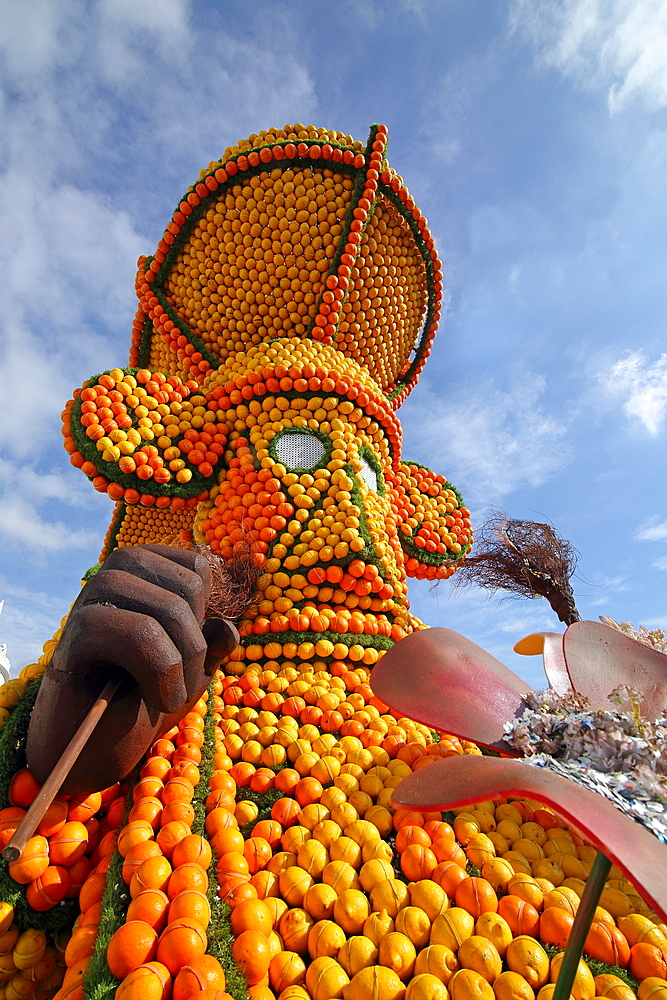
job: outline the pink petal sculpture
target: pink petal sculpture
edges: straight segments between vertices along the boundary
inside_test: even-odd
[[[507,756],[518,756],[518,751],[504,740],[504,725],[523,710],[523,697],[531,688],[515,674],[483,649],[450,629],[434,628],[412,633],[387,652],[373,670],[372,683],[375,694],[393,708],[416,721],[496,750]]]
[[[648,720],[654,720],[663,716],[667,702],[667,655],[605,625],[591,621],[582,621],[569,626],[563,637],[563,649],[573,687],[581,694],[588,698],[593,708],[611,708],[607,695],[621,684],[638,690],[643,694],[642,713]]]
[[[543,632],[528,635],[514,645],[514,651],[524,655],[535,655],[542,652],[543,658],[543,667],[551,688],[563,696],[574,689],[566,661],[563,648],[563,633]]]

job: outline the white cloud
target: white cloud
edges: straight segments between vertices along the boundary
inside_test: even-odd
[[[407,444],[404,454],[410,459],[410,439],[418,440],[420,455],[429,455],[428,464],[447,475],[466,494],[470,490],[469,503],[481,497],[484,503],[492,502],[524,485],[539,486],[569,461],[571,453],[565,438],[567,429],[566,420],[547,413],[541,399],[546,387],[545,378],[532,372],[518,377],[509,391],[503,391],[490,384],[479,384],[456,391],[444,399],[436,395],[435,385],[426,378],[421,382],[419,396],[404,416]]]
[[[95,372],[126,362],[135,307],[134,280],[137,256],[151,251],[172,206],[199,169],[252,129],[306,118],[314,104],[312,83],[288,34],[290,19],[277,19],[263,36],[245,40],[219,30],[207,33],[193,15],[191,0],[160,0],[158,14],[153,0],[94,0],[84,6],[72,0],[4,0],[0,22],[0,210],[2,294],[0,300],[0,444],[7,459],[0,470],[6,485],[0,505],[1,544],[23,545],[29,557],[71,551],[102,541],[75,521],[75,508],[91,508],[99,499],[80,472],[73,475],[62,450],[59,414],[74,388]],[[49,472],[52,464],[64,474]]]
[[[72,588],[69,594],[59,594],[55,596],[35,590],[30,590],[12,585],[5,577],[0,577],[0,599],[5,601],[0,622],[0,643],[6,643],[8,655],[11,662],[11,675],[17,676],[22,667],[36,660],[42,651],[43,642],[50,638],[58,627],[61,619],[68,611],[70,604],[77,596],[79,587],[78,581],[72,581]]]
[[[652,565],[656,568],[663,571],[667,571],[667,557],[664,557],[654,561]],[[661,622],[659,628],[665,623]]]
[[[653,516],[646,521],[643,525],[638,528],[634,536],[636,540],[649,542],[656,541],[667,540],[667,520],[661,522],[658,516]]]
[[[611,396],[622,401],[623,409],[628,416],[638,419],[652,436],[656,436],[661,429],[667,415],[667,354],[663,354],[659,359],[652,364],[648,363],[642,351],[629,351],[627,355],[616,362],[609,371],[598,374],[598,378],[604,390]]]
[[[635,99],[642,101],[650,111],[667,106],[667,0],[514,0],[510,14],[510,28],[526,37],[536,49],[539,63],[548,67],[554,67],[588,88],[603,88],[607,91],[610,114],[620,113]]]

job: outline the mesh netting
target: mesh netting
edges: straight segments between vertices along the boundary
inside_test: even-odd
[[[299,469],[309,469],[316,465],[324,456],[325,450],[323,442],[317,436],[305,433],[285,433],[277,441],[275,445],[275,452],[278,460],[288,468]]]
[[[361,470],[358,474],[368,488],[376,492],[378,489],[378,479],[377,474],[366,458],[362,457],[361,460]]]

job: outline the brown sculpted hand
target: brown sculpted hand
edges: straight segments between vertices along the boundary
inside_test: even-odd
[[[58,647],[43,680],[31,720],[27,747],[28,765],[43,783],[108,679],[122,674],[122,683],[61,789],[65,793],[99,790],[126,776],[151,743],[201,697],[220,659],[235,648],[239,640],[235,627],[223,618],[204,619],[211,586],[211,572],[207,559],[195,551],[158,544],[115,549],[95,576],[84,587],[71,612]]]

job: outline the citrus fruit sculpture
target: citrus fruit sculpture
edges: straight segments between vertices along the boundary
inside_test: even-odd
[[[135,746],[135,767],[108,786],[57,795],[18,861],[0,864],[0,999],[237,1000],[472,1000],[548,998],[595,851],[548,809],[528,800],[485,802],[455,816],[396,808],[391,797],[404,777],[446,756],[481,753],[475,745],[395,715],[373,694],[372,670],[388,648],[424,625],[409,613],[406,578],[446,579],[473,542],[468,509],[446,477],[403,459],[397,409],[418,380],[435,335],[442,292],[442,272],[425,219],[386,158],[387,129],[373,125],[366,146],[338,132],[296,125],[252,135],[209,165],[179,203],[153,257],[140,259],[136,286],[139,302],[128,366],[91,377],[64,408],[63,433],[71,462],[116,504],[96,580],[112,578],[110,554],[148,544],[193,553],[205,546],[226,562],[250,552],[260,575],[239,623],[240,643],[212,676],[186,687],[179,710],[164,697],[149,748]],[[667,930],[629,883],[612,869],[574,989],[575,1000],[632,998],[667,1000]],[[43,679],[59,673],[58,646],[73,648],[66,618],[40,658],[0,690],[0,839],[5,846],[45,780],[25,763],[29,719]],[[102,597],[85,612],[102,617]]]

